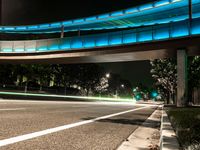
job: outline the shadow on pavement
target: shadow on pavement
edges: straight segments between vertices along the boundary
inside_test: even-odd
[[[118,119],[106,119],[95,121],[98,122],[109,123],[113,123],[127,125],[138,125],[151,128],[159,128],[160,126],[160,121],[150,120],[149,119],[146,123],[145,121],[147,120],[143,119],[124,119],[120,118]],[[90,117],[86,118],[82,118],[82,120],[86,120],[95,119],[93,118]]]

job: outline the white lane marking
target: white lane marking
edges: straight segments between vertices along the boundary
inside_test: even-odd
[[[25,108],[7,108],[5,109],[0,109],[0,111],[10,111],[21,110],[25,110]]]
[[[89,124],[100,120],[109,118],[121,115],[132,112],[143,109],[150,107],[152,106],[144,106],[146,107],[142,107],[129,110],[117,113],[104,116],[89,120],[79,122],[66,125],[53,128],[47,129],[45,130],[32,133],[19,136],[10,138],[8,139],[0,140],[0,147],[12,144],[23,141],[31,139],[42,136],[53,133],[68,129],[83,125]]]

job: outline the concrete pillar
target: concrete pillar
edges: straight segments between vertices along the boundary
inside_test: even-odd
[[[188,82],[187,75],[187,57],[186,50],[178,50],[177,53],[177,107],[182,107],[186,106],[187,102],[187,97],[188,91],[187,87],[188,83],[186,82]]]

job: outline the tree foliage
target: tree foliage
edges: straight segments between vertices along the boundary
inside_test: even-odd
[[[171,95],[175,95],[176,94],[177,80],[177,69],[176,60],[174,59],[161,59],[157,60],[151,61],[152,68],[151,71],[152,77],[155,79],[157,88],[159,89],[162,94],[167,100],[169,99]],[[200,86],[200,57],[198,56],[194,57],[189,57],[188,66],[188,79],[189,93],[190,98],[192,93],[194,88],[199,88]]]
[[[188,76],[189,82],[190,83],[189,86],[193,88],[195,87],[199,88],[197,87],[200,87],[200,56],[197,56],[189,58],[189,72]]]
[[[165,97],[169,100],[171,98],[173,98],[176,92],[177,82],[177,70],[176,63],[174,59],[160,59],[152,61],[151,62],[152,67],[151,72],[152,76],[155,80],[156,81],[156,85],[160,91],[160,92],[164,94]]]
[[[0,65],[0,85],[14,85],[23,87],[24,86],[27,88],[31,86],[37,86],[41,92],[44,88],[51,87],[59,89],[64,89],[66,95],[67,91],[65,90],[72,88],[78,89],[81,93],[85,95],[94,94],[99,94],[97,93],[105,94],[109,92],[114,93],[117,87],[119,92],[121,90],[119,87],[122,82],[125,82],[122,84],[130,85],[128,81],[124,81],[122,79],[119,75],[114,75],[109,79],[106,78],[106,74],[105,70],[96,64],[69,64],[71,65],[58,64],[48,65],[34,64],[28,65],[23,64],[19,65]]]

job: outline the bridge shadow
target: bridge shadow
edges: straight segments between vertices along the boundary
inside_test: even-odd
[[[146,121],[145,119],[130,119],[118,118],[114,119],[116,118],[111,118],[107,119],[98,120],[95,122],[108,123],[118,124],[125,125],[134,125],[139,126],[137,125],[150,128],[160,128],[160,121],[150,120]],[[89,120],[94,119],[96,118],[90,117],[86,118],[82,118],[82,120]]]

